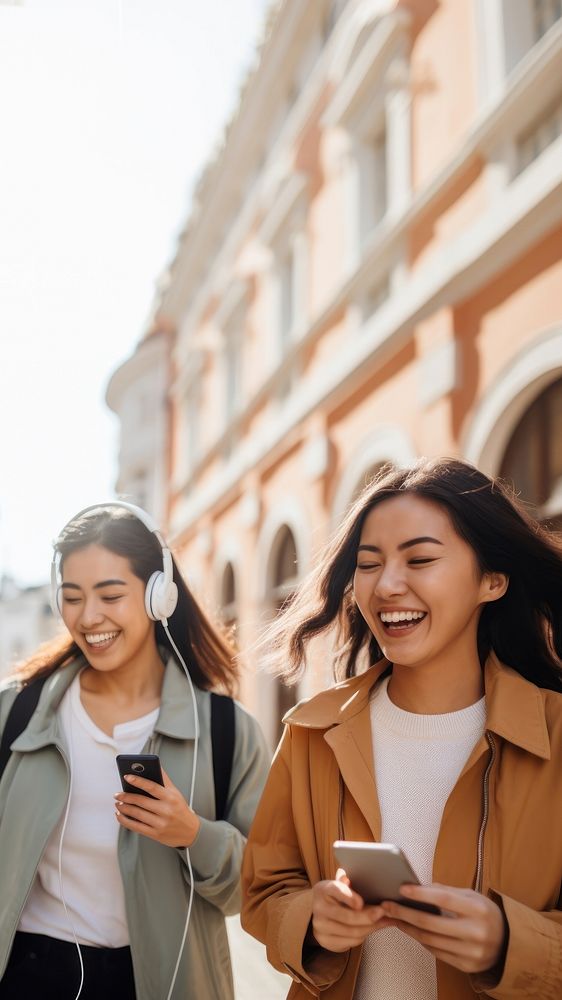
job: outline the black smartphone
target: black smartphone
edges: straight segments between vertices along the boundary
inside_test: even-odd
[[[140,754],[135,755],[127,754],[120,754],[116,756],[116,761],[121,780],[122,787],[124,791],[155,798],[146,791],[127,782],[124,776],[127,774],[132,774],[155,782],[163,786],[164,784],[160,762],[157,754]]]
[[[407,899],[400,894],[400,888],[403,883],[421,884],[402,850],[394,844],[345,841],[337,841],[333,843],[334,854],[339,864],[345,871],[351,883],[352,888],[369,904],[377,904],[385,900],[394,901],[404,905],[441,916],[441,910],[433,904]]]

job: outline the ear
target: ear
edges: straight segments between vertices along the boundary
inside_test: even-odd
[[[503,573],[494,572],[484,574],[482,581],[482,603],[488,603],[498,600],[503,597],[507,590],[509,585],[509,577]]]

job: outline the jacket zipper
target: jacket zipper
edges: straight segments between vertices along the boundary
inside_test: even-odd
[[[343,821],[343,795],[344,797],[343,779],[341,773],[339,775],[338,802],[338,840],[345,840]]]
[[[18,919],[15,925],[12,939],[10,943],[10,950],[11,950],[19,922],[28,900],[36,878],[39,867],[47,846],[48,841],[54,830],[51,830],[46,839],[38,861],[36,865],[24,900],[19,913]],[[55,743],[53,744],[60,753],[66,766],[68,782],[67,783],[67,792],[61,816],[63,815],[68,800],[68,796],[70,789],[70,767],[65,753],[60,744]]]
[[[483,799],[482,820],[479,833],[477,851],[477,866],[474,887],[475,891],[481,893],[482,889],[483,873],[483,855],[484,837],[489,815],[489,782],[491,770],[496,757],[496,749],[494,739],[490,733],[486,731],[486,737],[490,750],[490,758],[487,765],[483,781]]]

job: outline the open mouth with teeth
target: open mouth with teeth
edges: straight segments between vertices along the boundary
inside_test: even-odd
[[[409,611],[386,611],[379,612],[379,617],[384,629],[387,634],[406,634],[412,632],[427,616],[427,612],[407,610]]]
[[[88,633],[84,635],[85,641],[91,649],[100,650],[109,648],[115,641],[120,634],[118,630],[100,633]]]

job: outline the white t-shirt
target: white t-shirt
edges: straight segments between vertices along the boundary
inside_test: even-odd
[[[62,848],[62,872],[64,896],[79,943],[107,947],[121,947],[129,943],[123,886],[117,858],[117,840],[120,827],[114,815],[114,794],[121,786],[115,760],[117,753],[140,753],[152,731],[159,713],[159,708],[140,718],[115,726],[112,738],[103,732],[93,721],[83,707],[80,696],[80,680],[78,674],[62,700],[58,710],[59,719],[69,752],[72,777],[69,812]],[[35,881],[20,920],[19,930],[42,934],[68,941],[74,940],[61,897],[59,874],[59,846],[64,817],[64,813],[48,842],[40,863]]]
[[[376,784],[382,819],[382,842],[392,843],[402,848],[422,884],[432,882],[433,858],[445,804],[472,750],[485,731],[486,711],[484,698],[465,709],[447,714],[423,715],[403,711],[391,702],[387,692],[389,678],[385,678],[376,688],[371,701],[371,721]],[[437,1000],[436,960],[422,945],[396,928],[385,928],[368,936],[365,943],[353,1000]]]

